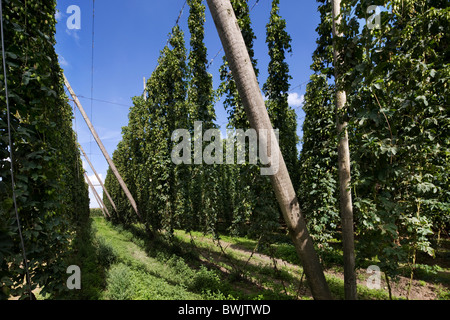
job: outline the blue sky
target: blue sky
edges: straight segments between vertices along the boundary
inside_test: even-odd
[[[110,155],[114,152],[118,143],[121,139],[121,128],[127,125],[129,108],[133,96],[141,95],[143,91],[143,77],[149,78],[156,65],[160,52],[166,44],[168,36],[186,0],[95,0],[94,49],[92,51],[93,0],[57,0],[56,52],[59,56],[61,66],[76,95],[91,98],[91,87],[93,100],[79,98]],[[303,113],[301,109],[302,96],[305,91],[305,85],[298,86],[307,81],[311,73],[310,68],[317,35],[315,30],[319,22],[316,0],[280,0],[280,13],[287,23],[287,30],[292,38],[292,53],[287,60],[290,67],[291,82],[290,105],[296,109],[298,118],[298,132],[300,136]],[[269,61],[267,45],[265,41],[265,27],[269,18],[272,0],[260,0],[251,12],[252,26],[256,36],[254,46],[260,72],[259,81],[261,88],[267,77],[267,68]],[[104,182],[108,165],[91,135],[78,109],[75,113],[74,129],[78,132],[78,140]],[[221,43],[207,7],[206,15],[205,40],[208,51],[208,59],[211,60],[221,50]],[[67,22],[73,12],[66,13],[70,5],[79,6],[81,15],[80,29],[68,29]],[[218,70],[222,62],[223,51],[215,58],[209,70],[213,77],[215,89],[220,83]],[[189,51],[189,31],[187,25],[189,8],[186,4],[179,23],[186,35],[186,45]],[[227,122],[227,114],[220,103],[216,105],[217,124],[224,128]],[[93,179],[94,175],[85,160],[86,173]],[[91,193],[91,208],[98,206]],[[253,7],[257,0],[249,0],[249,6]],[[96,187],[97,191],[102,195],[101,187]],[[90,83],[93,75],[93,87]]]

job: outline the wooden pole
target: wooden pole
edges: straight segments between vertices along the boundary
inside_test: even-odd
[[[100,208],[102,211],[106,219],[105,211],[107,215],[109,217],[110,217],[109,212],[104,204],[100,198],[98,194],[95,189],[93,189],[94,190],[93,192],[97,202],[99,204]],[[94,186],[91,187],[95,188]]]
[[[147,93],[146,95],[147,88],[146,83],[146,79],[144,76],[143,81],[143,86],[144,90],[143,95],[145,101],[147,101]]]
[[[103,183],[94,167],[89,159],[87,155],[80,144],[79,143],[79,147],[83,154],[89,165],[93,171],[102,188],[107,196],[111,204],[116,212],[117,212],[117,209],[115,204],[113,200]]]
[[[249,121],[252,128],[258,132],[258,139],[264,141],[268,138],[259,132],[272,132],[271,142],[275,157],[278,161],[278,171],[270,176],[272,184],[290,235],[305,272],[314,299],[331,299],[331,295],[318,257],[308,230],[285,163],[277,142],[274,136],[273,129],[249,55],[232,6],[229,0],[207,0],[208,5],[218,32],[231,70],[234,78]]]
[[[130,202],[134,210],[141,220],[142,219],[138,211],[136,203],[128,188],[125,183],[113,162],[111,158],[107,152],[102,142],[89,119],[80,102],[77,96],[76,96],[65,75],[63,74],[65,85],[69,91],[74,101],[81,113],[96,141],[102,152],[110,167],[112,171],[116,177],[120,185]]]
[[[332,7],[333,58],[335,75],[336,101],[336,123],[338,138],[338,164],[340,195],[340,208],[342,228],[343,250],[344,274],[344,294],[346,300],[357,300],[357,283],[355,265],[354,230],[353,223],[353,205],[351,191],[351,171],[350,154],[348,137],[347,122],[342,119],[341,113],[346,107],[347,98],[346,93],[342,88],[342,74],[343,74],[341,58],[344,53],[342,49],[338,47],[337,39],[343,37],[343,33],[339,29],[341,25],[341,0],[332,0]]]
[[[107,214],[109,218],[110,217],[109,213],[107,209],[104,205],[104,204],[101,200],[96,190],[86,173],[84,173],[84,175],[89,185],[92,190],[97,202],[99,205],[106,219],[106,217],[105,210]]]

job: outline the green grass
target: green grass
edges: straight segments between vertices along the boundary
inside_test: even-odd
[[[296,297],[296,287],[292,284],[297,283],[301,273],[303,272],[300,266],[295,273],[283,267],[276,271],[270,266],[258,264],[258,259],[253,256],[252,261],[257,262],[252,264],[246,265],[245,270],[239,270],[245,276],[251,275],[251,279],[262,285],[272,288],[272,292],[279,292],[283,291]],[[248,257],[229,249],[238,246],[246,250],[251,251],[257,246],[257,241],[246,238],[225,236],[221,235],[219,239],[223,240],[222,246],[226,247],[228,258],[234,262],[231,264],[242,266],[246,261]],[[257,252],[268,255],[272,255],[276,258],[281,259],[294,265],[300,265],[296,251],[292,244],[282,242],[273,244],[269,247],[258,248]],[[183,231],[176,231],[176,236],[178,240],[186,245],[191,242],[191,235],[195,240],[195,245],[220,255],[221,251],[213,242],[212,236],[203,234],[198,232],[192,232],[190,235]],[[328,270],[333,270],[339,273],[343,273],[342,262],[342,251],[333,245],[328,248],[318,250],[318,253],[322,260],[322,264],[326,266]],[[423,266],[418,266],[417,273],[422,273],[422,276],[416,278],[425,278],[426,275],[427,280],[433,280],[443,284],[447,283],[445,278],[450,274],[438,266]],[[389,300],[389,294],[386,289],[369,289],[366,285],[360,284],[357,289],[359,299],[366,300]],[[326,278],[334,299],[344,299],[344,281],[337,277],[327,274]],[[448,291],[441,287],[438,287],[438,298],[443,299],[448,299]],[[274,279],[282,281],[286,284],[284,288],[277,287],[274,283]],[[232,272],[236,272],[230,264],[226,265],[222,264],[220,266],[228,269]],[[361,274],[358,279],[364,281],[367,276]],[[393,296],[393,299],[404,299],[404,297],[397,297]],[[373,264],[373,261],[367,261],[368,264]],[[308,298],[305,296],[298,298]]]
[[[302,277],[303,269],[299,266],[297,254],[293,245],[283,241],[266,246],[259,246],[256,240],[241,237],[221,236],[221,243],[226,253],[220,249],[213,237],[197,232],[187,233],[183,231],[175,231],[174,237],[169,241],[162,236],[150,240],[143,225],[136,224],[125,230],[121,225],[114,225],[98,215],[91,218],[88,226],[74,242],[74,254],[70,263],[80,265],[82,272],[82,290],[70,292],[63,298],[72,299],[148,300],[237,299],[311,299],[306,282]],[[377,300],[385,300],[389,298],[386,290],[370,290],[366,286],[358,285],[358,299]],[[344,299],[344,283],[340,278],[327,274],[326,278],[334,299]],[[274,268],[270,258],[255,255],[248,261],[249,255],[256,247],[261,254],[271,254],[276,258],[289,262],[296,267],[279,264]],[[341,253],[338,249],[320,253],[323,260],[328,260],[337,273],[338,263],[333,263]],[[438,268],[417,268],[431,277],[444,269]],[[439,295],[440,299],[448,299],[448,291],[440,287]]]
[[[169,283],[164,279],[135,268],[123,263],[119,263],[113,265],[109,270],[107,280],[108,285],[104,294],[104,298],[110,300],[186,300],[201,299],[201,296],[187,291],[185,287],[181,285],[174,285]]]
[[[178,262],[178,269],[176,264],[167,264],[163,261],[148,256],[143,249],[142,249],[132,241],[134,237],[131,232],[125,230],[115,229],[107,222],[103,218],[93,218],[97,231],[97,237],[103,245],[112,249],[104,250],[110,258],[106,260],[108,264],[113,261],[108,270],[107,277],[107,285],[103,298],[108,299],[144,300],[151,299],[180,299],[184,300],[201,299],[202,295],[188,290],[187,282],[191,279],[192,273],[181,272],[181,261]],[[114,252],[112,255],[110,251]]]
[[[132,231],[125,230],[120,226],[115,226],[100,217],[93,217],[93,224],[96,229],[96,242],[101,244],[102,249],[98,252],[103,252],[101,260],[105,261],[108,268],[105,291],[102,298],[107,299],[128,299],[132,300],[149,299],[177,300],[208,299],[250,299],[255,297],[251,295],[247,295],[235,290],[228,281],[224,280],[218,272],[198,263],[188,264],[185,259],[173,252],[183,253],[177,246],[170,246],[162,240],[149,242],[142,238],[146,236],[137,225]],[[192,262],[187,253],[187,261]]]
[[[169,294],[175,286],[177,291],[186,293],[174,295],[174,299],[244,299],[248,300],[255,299],[286,299],[287,297],[279,294],[273,290],[257,287],[249,288],[248,284],[244,284],[241,277],[233,278],[232,274],[225,275],[209,263],[199,259],[198,254],[193,248],[189,247],[189,241],[183,242],[176,236],[170,243],[161,238],[149,242],[141,225],[134,225],[130,230],[126,230],[120,226],[115,226],[100,217],[93,217],[93,223],[97,231],[96,238],[103,240],[97,242],[112,249],[102,249],[106,256],[113,256],[115,262],[108,271],[106,292],[103,298],[108,299],[125,296],[129,299],[147,299],[153,296],[142,294],[147,290],[152,290],[150,284],[154,283],[159,288],[166,288]],[[144,282],[137,280],[143,272],[149,280],[145,282],[144,288],[135,284]],[[209,250],[215,247],[213,243],[204,242],[200,244]],[[171,295],[158,292],[157,297],[165,299]],[[236,254],[235,261],[244,259],[242,255]],[[117,289],[121,287],[130,288],[122,291]],[[155,279],[163,280],[163,283],[155,282]],[[133,296],[128,292],[140,292]],[[123,275],[116,277],[116,272]],[[120,268],[116,270],[116,266],[121,264]],[[255,272],[259,269],[253,266]],[[120,285],[114,285],[117,280]],[[225,268],[230,266],[222,264]]]

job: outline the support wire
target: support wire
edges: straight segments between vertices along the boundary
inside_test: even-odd
[[[22,254],[26,273],[26,280],[28,285],[29,291],[29,295],[31,301],[33,296],[32,292],[31,281],[29,272],[28,261],[26,255],[25,247],[21,227],[16,196],[15,188],[14,167],[13,148],[11,131],[10,112],[7,81],[6,60],[5,54],[4,39],[3,17],[3,13],[2,6],[3,0],[0,0],[0,26],[2,59],[3,65],[5,94],[6,98],[7,114],[8,138],[10,158],[10,166],[11,178],[12,194],[14,207],[18,230],[19,235],[21,243]]]

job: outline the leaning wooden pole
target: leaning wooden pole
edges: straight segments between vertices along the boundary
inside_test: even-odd
[[[85,178],[88,184],[93,192],[95,198],[101,209],[104,216],[108,215],[108,217],[110,217],[109,212],[102,201],[101,200],[94,186],[85,172],[84,174]],[[105,213],[106,211],[106,215]]]
[[[75,94],[67,79],[63,73],[65,85],[69,91],[74,101],[81,113],[97,143],[100,148],[112,171],[116,177],[120,185],[130,202],[134,210],[141,220],[141,217],[138,211],[136,203],[128,188],[125,183],[104,146],[96,131],[83,108],[78,98]]]
[[[109,200],[115,211],[117,212],[117,209],[115,204],[113,200],[103,183],[93,165],[89,159],[87,155],[81,145],[79,143],[79,147],[88,163],[94,173],[102,188]]]
[[[243,102],[248,119],[252,128],[258,131],[258,139],[268,140],[262,132],[272,132],[270,140],[272,144],[271,149],[275,152],[272,156],[278,157],[278,171],[270,176],[272,184],[290,234],[303,267],[314,299],[323,300],[331,299],[331,295],[317,254],[315,250],[297,199],[288,171],[277,142],[274,138],[273,129],[249,55],[232,6],[229,0],[207,0],[208,4],[218,32],[240,96]]]

